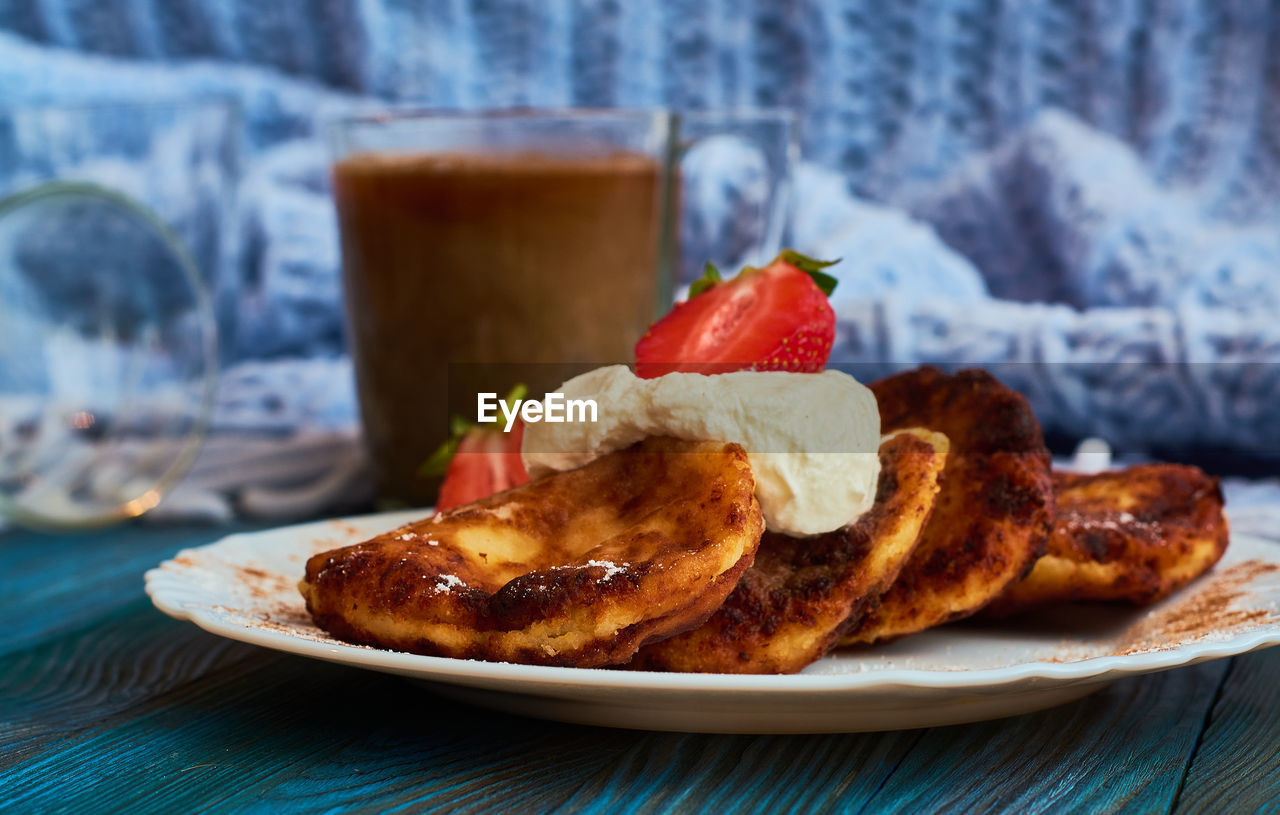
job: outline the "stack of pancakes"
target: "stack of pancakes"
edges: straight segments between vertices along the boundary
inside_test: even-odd
[[[1217,481],[1193,467],[1151,464],[1092,476],[1053,472],[1037,421],[1024,398],[981,370],[948,374],[926,367],[872,383],[882,419],[881,471],[875,505],[854,523],[816,538],[796,538],[765,531],[746,454],[739,444],[654,438],[591,462],[309,560],[300,588],[316,624],[345,640],[422,654],[549,665],[731,673],[796,672],[840,645],[872,645],[976,614],[1005,615],[1050,603],[1077,600],[1118,600],[1145,605],[1167,596],[1212,566],[1227,547],[1227,528]]]

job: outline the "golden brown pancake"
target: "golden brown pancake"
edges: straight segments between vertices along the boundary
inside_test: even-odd
[[[1058,516],[1045,554],[1025,579],[1013,585],[987,609],[990,615],[1001,616],[1052,603],[1072,601],[1122,601],[1142,606],[1161,600],[1213,566],[1225,551],[1229,535],[1218,481],[1193,466],[1154,464],[1089,475],[1053,472]]]
[[[603,456],[581,468],[552,475],[384,534],[369,541],[313,556],[299,588],[317,625],[344,640],[422,654],[535,664],[591,667],[628,661],[642,645],[700,624],[724,601],[754,557],[764,526],[747,457],[740,445],[651,438],[623,451]]]
[[[854,523],[836,531],[811,538],[796,538],[766,531],[754,562],[718,611],[700,627],[642,648],[631,665],[636,668],[673,671],[739,673],[794,673],[830,651],[849,622],[885,591],[913,550],[933,506],[948,445],[945,435],[912,429],[885,439],[880,446],[881,469],[874,506]]]
[[[879,403],[883,433],[909,427],[925,427],[945,434],[951,442],[937,503],[921,535],[920,543],[877,607],[864,614],[840,644],[870,643],[891,639],[972,615],[1025,575],[1043,553],[1052,525],[1054,507],[1049,454],[1043,443],[1042,432],[1025,398],[981,370],[964,370],[954,376],[926,367],[884,378],[870,385]]]

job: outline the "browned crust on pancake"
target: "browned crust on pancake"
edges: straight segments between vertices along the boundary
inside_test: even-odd
[[[987,609],[992,616],[1003,616],[1046,604],[1073,601],[1121,601],[1143,606],[1163,599],[1212,567],[1224,553],[1228,540],[1228,528],[1219,481],[1191,465],[1153,464],[1088,475],[1054,471],[1057,517],[1047,552],[1025,579],[1013,585]]]
[[[1052,526],[1054,507],[1049,458],[1040,427],[1025,398],[982,370],[966,370],[951,376],[929,366],[882,379],[870,385],[879,403],[883,433],[907,427],[925,427],[945,434],[952,441],[937,504],[908,563],[875,609],[865,614],[841,644],[871,643],[898,637],[972,615],[1004,591],[1007,586],[1026,575],[1043,552]]]
[[[655,438],[600,458],[579,469],[556,474],[356,544],[311,557],[299,587],[317,624],[344,640],[421,654],[538,664],[590,667],[628,661],[642,644],[699,625],[723,600],[752,561],[764,527],[747,458],[740,445]]]
[[[786,673],[798,671],[831,650],[851,618],[855,619],[864,604],[885,592],[914,548],[938,493],[938,480],[946,455],[947,439],[940,434],[913,430],[886,440],[880,447],[881,468],[875,505],[856,522],[837,531],[811,538],[795,538],[766,531],[753,564],[720,609],[698,628],[642,648],[630,667],[653,670],[734,673]]]

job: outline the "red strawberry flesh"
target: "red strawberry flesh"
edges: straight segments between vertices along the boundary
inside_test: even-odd
[[[834,340],[834,314],[825,295],[809,274],[780,258],[762,269],[749,269],[731,280],[715,283],[693,298],[676,305],[668,315],[654,324],[636,346],[636,374],[645,379],[676,372],[724,373],[739,370],[818,372],[824,368]]]
[[[517,421],[510,432],[474,428],[463,437],[453,458],[450,462],[440,489],[436,509],[441,512],[484,498],[529,481],[520,453],[524,427],[523,422]]]

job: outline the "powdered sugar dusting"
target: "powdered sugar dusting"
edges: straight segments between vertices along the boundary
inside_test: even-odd
[[[465,586],[465,582],[457,576],[452,574],[441,574],[436,576],[437,583],[434,588],[434,593],[439,594],[448,593],[454,588]]]
[[[1111,516],[1102,516],[1086,515],[1074,512],[1065,513],[1065,519],[1069,519],[1069,523],[1073,526],[1085,529],[1098,529],[1116,532],[1125,532],[1144,529],[1151,534],[1157,536],[1162,534],[1159,525],[1148,521],[1140,520],[1130,513],[1121,511]]]
[[[501,504],[488,510],[490,516],[499,520],[511,520],[515,515],[515,507],[508,504]]]
[[[602,581],[609,580],[613,577],[624,572],[626,567],[631,564],[625,563],[619,565],[611,561],[601,561],[592,559],[587,561],[587,566],[603,567],[606,571],[600,578]]]

